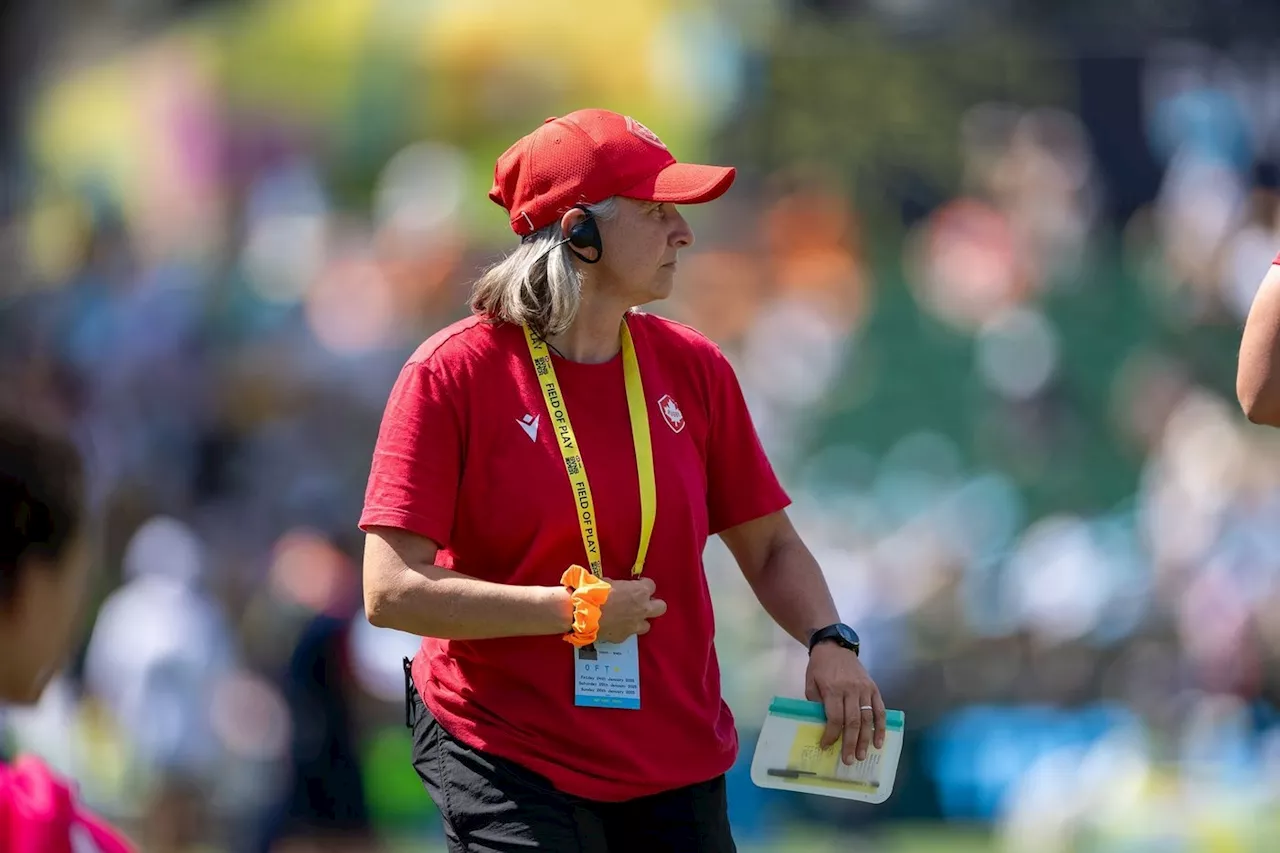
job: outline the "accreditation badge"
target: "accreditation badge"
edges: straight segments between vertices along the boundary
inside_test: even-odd
[[[575,663],[575,705],[582,707],[616,708],[637,710],[641,707],[639,685],[638,635],[632,635],[620,644],[598,642],[584,647],[574,649]]]

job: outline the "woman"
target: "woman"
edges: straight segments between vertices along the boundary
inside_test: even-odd
[[[732,368],[713,344],[691,328],[630,309],[670,294],[680,252],[694,237],[676,206],[717,199],[735,179],[733,168],[678,164],[657,136],[632,118],[601,110],[583,110],[545,123],[501,155],[489,197],[502,206],[523,244],[475,283],[472,317],[433,335],[408,361],[392,390],[375,449],[361,526],[367,534],[363,579],[369,621],[426,638],[406,674],[415,740],[414,764],[443,817],[451,850],[732,851],[723,780],[739,749],[732,717],[721,697],[713,618],[701,557],[709,534],[722,536],[768,613],[799,642],[811,645],[806,692],[828,708],[827,745],[842,737],[847,762],[882,743],[884,703],[857,656],[857,635],[840,623],[822,573],[788,520],[786,497],[763,453]]]
[[[80,461],[71,445],[37,430],[22,421],[0,416],[0,508],[7,530],[0,542],[0,650],[0,703],[34,704],[70,650],[88,585],[88,560],[82,533],[80,505]],[[10,853],[114,853],[130,849],[124,840],[77,804],[72,786],[56,778],[40,760],[25,756],[10,766],[0,762],[0,849]]]

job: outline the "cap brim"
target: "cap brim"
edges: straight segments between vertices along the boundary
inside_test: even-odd
[[[682,204],[698,204],[712,201],[724,194],[734,182],[737,170],[733,167],[712,166],[676,162],[667,166],[655,175],[619,194],[624,197],[638,200]]]

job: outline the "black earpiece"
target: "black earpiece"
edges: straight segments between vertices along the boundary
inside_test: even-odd
[[[595,249],[594,258],[586,256],[577,251],[571,250],[583,262],[593,264],[599,262],[603,253],[602,242],[597,223],[588,209],[582,205],[575,205],[575,208],[583,211],[585,215],[584,219],[575,225],[570,231],[567,240],[562,241],[561,245],[566,242],[576,249]]]
[[[582,211],[585,215],[584,219],[571,228],[568,237],[560,240],[544,253],[543,257],[550,253],[551,249],[568,244],[572,247],[570,251],[577,257],[585,263],[592,264],[599,262],[603,254],[602,240],[597,223],[586,206],[580,204],[573,207]],[[595,249],[594,259],[583,254],[576,249]],[[534,235],[527,235],[523,240],[530,240]]]

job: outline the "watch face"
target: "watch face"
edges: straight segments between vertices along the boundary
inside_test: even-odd
[[[835,627],[843,642],[857,648],[860,644],[860,639],[856,632],[848,626],[842,624]]]
[[[816,643],[826,640],[834,640],[842,646],[856,652],[860,651],[860,639],[857,633],[847,625],[841,624],[836,624],[815,632],[810,643],[810,650]]]

